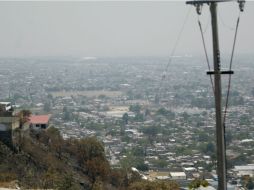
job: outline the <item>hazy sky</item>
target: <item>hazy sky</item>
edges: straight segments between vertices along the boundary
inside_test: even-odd
[[[185,17],[189,9],[191,11],[176,52],[177,55],[203,53],[200,32],[197,23],[197,15],[193,6],[186,5],[184,1],[170,2],[0,2],[0,56],[107,56],[166,56],[170,54]],[[239,13],[237,2],[220,3],[218,8],[219,17],[220,44],[222,53],[229,53],[231,50],[234,31],[230,28],[235,27],[237,17]],[[247,2],[245,12],[242,13],[237,44],[236,53],[254,53],[254,2]],[[205,36],[210,51],[211,32],[209,10],[207,4],[203,9],[203,13],[200,18],[206,31]]]

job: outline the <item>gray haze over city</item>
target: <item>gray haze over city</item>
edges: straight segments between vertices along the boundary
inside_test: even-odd
[[[179,43],[176,54],[198,54],[203,53],[200,34],[197,23],[197,15],[195,9],[191,6],[187,6],[184,1],[148,2],[118,2],[113,2],[0,2],[0,22],[1,26],[0,37],[0,56],[23,56],[113,56],[165,56],[169,55],[172,48],[189,9],[191,9],[188,20]],[[237,17],[239,13],[238,4],[234,2],[229,2],[219,5],[219,27],[221,42],[220,41],[222,53],[230,53],[234,31],[231,29],[235,27]],[[252,24],[254,16],[254,2],[247,1],[244,14],[242,14],[238,39],[237,44],[237,53],[252,53],[254,48],[254,25]],[[204,28],[208,27],[205,37],[208,43],[211,41],[210,25],[210,14],[208,6],[204,6],[202,14],[200,17]]]
[[[170,190],[185,189],[196,189],[195,185],[199,183],[207,189],[215,190],[218,186],[217,163],[216,128],[214,94],[210,79],[206,72],[208,68],[198,24],[198,18],[195,8],[182,1],[146,2],[119,1],[105,2],[56,2],[0,2],[0,183],[0,190],[3,180],[10,179],[23,189],[97,189],[96,183],[103,190],[145,190],[131,187],[137,183],[170,185],[175,184],[178,188],[171,187]],[[234,2],[218,3],[218,19],[221,55],[221,70],[233,69],[232,82],[227,75],[222,75],[222,103],[225,131],[227,168],[227,190],[254,189],[254,36],[254,2],[247,1],[245,9],[241,16],[232,68],[229,65],[236,25],[239,14],[238,3]],[[212,71],[212,47],[211,20],[208,6],[204,5],[200,18],[207,47]],[[79,188],[70,188],[69,181],[73,182]],[[6,147],[16,148],[17,153]],[[226,101],[228,96],[228,106],[225,112]],[[167,190],[163,188],[149,188]]]

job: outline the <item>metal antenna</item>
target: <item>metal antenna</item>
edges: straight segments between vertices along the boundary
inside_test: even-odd
[[[221,95],[221,74],[233,74],[233,71],[221,71],[220,61],[219,38],[218,34],[217,13],[217,4],[220,2],[226,2],[232,0],[195,0],[193,1],[188,1],[185,3],[190,4],[195,6],[198,14],[200,15],[203,4],[207,4],[210,6],[211,20],[212,28],[213,50],[214,71],[207,72],[207,74],[214,74],[214,91],[215,97],[216,119],[216,131],[217,153],[217,165],[218,185],[218,190],[227,190],[226,167],[226,159],[225,128],[223,124],[222,116]],[[245,2],[245,0],[234,0],[239,3],[239,7],[240,11],[243,11]]]

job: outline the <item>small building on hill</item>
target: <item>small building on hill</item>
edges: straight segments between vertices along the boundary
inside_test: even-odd
[[[9,146],[12,146],[13,144],[12,140],[13,138],[13,131],[20,126],[20,121],[19,117],[18,117],[13,114],[14,112],[14,110],[10,102],[0,102],[0,141]]]
[[[31,128],[36,129],[44,129],[48,128],[49,124],[49,122],[51,115],[31,115],[29,118],[29,123]]]

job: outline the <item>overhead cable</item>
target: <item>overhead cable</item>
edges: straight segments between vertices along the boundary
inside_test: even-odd
[[[240,12],[239,14],[236,25],[235,29],[235,33],[234,37],[233,46],[231,54],[230,62],[229,71],[231,71],[232,70],[233,60],[235,49],[235,47],[237,36],[239,26],[240,18]],[[231,75],[229,75],[228,82],[227,90],[226,99],[224,114],[223,122],[225,126],[227,112],[228,108],[229,99],[231,84]]]
[[[175,54],[175,52],[180,40],[184,29],[186,24],[189,17],[189,15],[191,11],[191,7],[190,7],[187,12],[183,23],[178,34],[172,50],[168,59],[168,60],[165,70],[164,70],[160,81],[158,90],[156,96],[160,97],[160,96],[162,85],[163,82],[166,77],[167,72],[170,64],[172,63],[173,57]]]

